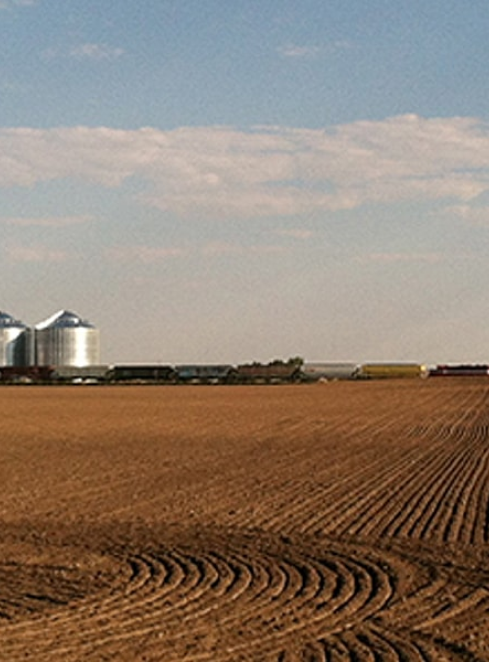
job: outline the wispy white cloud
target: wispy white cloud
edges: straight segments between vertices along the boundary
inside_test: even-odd
[[[288,229],[277,230],[276,233],[280,236],[289,237],[295,239],[301,240],[305,240],[310,238],[314,236],[314,232],[311,230],[299,228],[292,228]]]
[[[40,217],[0,217],[0,224],[5,224],[20,227],[39,227],[62,228],[85,223],[92,221],[94,217],[87,215],[79,215],[77,216],[62,216]]]
[[[22,263],[56,263],[63,262],[70,259],[70,254],[66,251],[54,249],[42,245],[32,246],[9,246],[5,248],[6,259],[11,262]]]
[[[44,182],[69,178],[82,180],[107,187],[123,187],[126,179],[136,176],[147,185],[140,202],[183,216],[244,217],[296,215],[356,208],[366,203],[389,204],[405,201],[444,201],[447,205],[465,205],[489,188],[489,124],[473,118],[443,118],[425,119],[411,114],[378,121],[361,121],[320,130],[259,126],[248,132],[228,127],[185,127],[169,131],[147,128],[128,130],[83,127],[44,129],[18,128],[0,130],[0,187],[31,186]]]
[[[75,46],[70,50],[69,55],[78,59],[101,60],[114,60],[120,57],[124,54],[124,50],[121,48],[108,46],[107,44],[93,43],[85,43]]]
[[[293,44],[288,44],[283,46],[278,49],[278,53],[283,57],[290,58],[312,58],[318,55],[321,51],[320,47],[314,46],[308,46]]]
[[[172,247],[158,247],[143,245],[137,245],[135,246],[115,246],[106,250],[106,256],[113,261],[124,262],[132,262],[153,263],[165,260],[184,257],[187,253],[184,249]]]
[[[283,58],[302,59],[312,59],[322,55],[330,55],[339,51],[350,50],[353,46],[352,42],[345,40],[337,40],[320,45],[302,45],[291,43],[282,46],[277,49],[278,54]]]
[[[210,242],[203,246],[201,250],[202,254],[208,256],[212,256],[231,255],[238,254],[242,252],[242,247],[234,243],[227,242],[223,241],[217,241],[213,242]]]
[[[223,242],[211,242],[201,247],[201,254],[208,256],[237,255],[268,255],[272,254],[283,253],[287,250],[284,246],[268,244],[254,245],[242,245],[237,243]]]
[[[489,206],[456,205],[448,208],[448,210],[470,225],[475,226],[485,226],[489,227]]]
[[[0,0],[0,10],[7,9],[11,9],[15,7],[30,6],[37,4],[38,0]]]
[[[41,54],[42,58],[48,61],[58,59],[68,59],[70,58],[78,60],[95,61],[113,61],[123,56],[125,51],[121,48],[117,47],[113,47],[106,44],[89,42],[89,43],[78,44],[70,48],[66,49],[57,48],[53,47],[45,49]]]
[[[446,257],[441,253],[432,252],[424,253],[413,252],[415,253],[387,252],[376,252],[356,257],[358,261],[365,262],[390,263],[435,263],[443,261]]]
[[[107,258],[114,262],[151,264],[176,259],[194,257],[198,254],[209,257],[216,257],[230,255],[272,254],[286,251],[283,246],[266,244],[260,245],[245,245],[219,241],[208,243],[197,249],[173,247],[158,247],[147,245],[125,246],[114,246],[106,249],[105,254]]]

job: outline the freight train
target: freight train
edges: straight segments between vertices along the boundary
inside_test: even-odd
[[[131,364],[97,365],[80,367],[62,366],[0,367],[0,383],[39,384],[279,384],[326,382],[344,380],[416,379],[436,377],[489,377],[489,364],[446,364],[430,367],[414,363],[366,363],[302,362],[292,360],[264,363],[256,362],[236,365],[226,364],[185,364],[177,365],[155,364]]]
[[[142,382],[185,384],[239,384],[260,383],[269,384],[297,382],[301,381],[301,364],[291,362],[274,361],[268,364],[256,363],[234,365],[228,364],[186,364],[182,365],[150,366],[115,365],[108,370],[106,376],[108,383]]]

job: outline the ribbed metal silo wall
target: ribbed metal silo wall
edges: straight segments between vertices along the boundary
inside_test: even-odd
[[[28,330],[23,327],[9,327],[0,329],[0,366],[7,367],[23,367],[29,364],[28,349]]]
[[[69,366],[82,367],[100,364],[100,350],[99,333],[97,329],[84,327],[70,328],[54,328],[36,330],[36,361],[38,365],[47,366]]]

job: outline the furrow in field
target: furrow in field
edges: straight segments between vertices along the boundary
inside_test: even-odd
[[[282,500],[287,509],[286,513],[272,509],[275,497],[260,502],[260,512],[271,513],[268,517],[255,513],[254,521],[264,528],[279,530],[283,528],[290,530],[299,528],[304,531],[314,530],[314,525],[310,513],[315,513],[312,517],[325,524],[328,532],[334,532],[335,520],[344,508],[349,509],[350,504],[363,498],[369,487],[365,482],[370,478],[371,490],[381,494],[387,494],[386,500],[390,505],[395,504],[395,491],[401,491],[398,474],[402,471],[395,451],[388,449],[390,461],[386,461],[386,457],[378,457],[372,460],[362,446],[368,448],[382,443],[384,437],[396,433],[394,438],[401,441],[410,436],[405,433],[412,427],[412,415],[408,410],[404,410],[400,419],[396,417],[396,427],[393,429],[392,418],[387,423],[377,420],[369,426],[361,426],[357,423],[355,443],[358,452],[365,455],[366,460],[360,468],[355,467],[355,480],[342,470],[339,477],[332,475],[331,470],[324,472],[324,482],[321,482],[322,474],[320,465],[315,467],[311,473],[316,484],[298,483],[282,487]],[[415,447],[411,447],[413,455],[406,457],[406,472],[415,472],[422,464],[425,451],[422,445],[424,435],[430,433],[426,426],[419,429]],[[449,438],[450,428],[446,426],[437,426],[437,442],[442,443],[444,438]],[[338,438],[338,445],[350,445],[344,436]],[[409,465],[418,459],[418,466]],[[324,431],[325,440],[328,434]],[[468,404],[464,398],[463,404]],[[303,473],[298,466],[299,473]],[[405,480],[409,481],[409,474]],[[342,487],[344,491],[341,496]]]
[[[461,472],[456,485],[444,504],[444,516],[439,518],[434,529],[430,534],[436,537],[441,537],[444,541],[453,543],[458,542],[466,543],[470,542],[470,532],[472,528],[470,521],[470,513],[473,509],[472,504],[478,500],[478,495],[489,477],[488,472],[489,449],[487,445],[487,437],[486,428],[478,426],[473,441],[470,445],[466,464]]]
[[[375,628],[368,628],[364,627],[356,634],[356,638],[372,653],[374,661],[382,660],[382,662],[403,662],[409,660],[409,662],[427,662],[432,659],[425,656],[415,643],[404,637],[399,637],[395,632],[389,631],[385,631]],[[361,656],[358,660],[364,662]]]
[[[466,540],[473,545],[485,545],[489,540],[489,481],[488,477],[489,471],[489,453],[481,464],[477,488],[472,491],[470,503],[467,505],[465,518],[464,522],[467,532]]]
[[[339,512],[335,513],[336,521],[335,525],[338,532],[346,532],[350,534],[373,535],[380,529],[382,519],[388,517],[392,508],[396,514],[399,509],[399,505],[405,498],[406,492],[415,479],[419,453],[415,453],[416,458],[411,454],[392,464],[389,471],[376,473],[372,468],[367,473],[366,480],[358,486],[350,500],[347,491],[342,500],[342,508]]]
[[[17,662],[28,657],[39,662],[115,661],[180,662],[477,662],[487,659],[489,612],[489,564],[486,552],[489,530],[489,382],[446,382],[438,384],[341,384],[315,389],[262,390],[243,415],[238,412],[243,391],[224,391],[232,406],[221,406],[215,391],[199,390],[212,421],[187,437],[182,415],[198,421],[204,410],[194,401],[184,408],[185,390],[167,392],[180,413],[174,420],[179,434],[171,438],[168,420],[153,417],[163,432],[146,446],[141,436],[134,448],[123,438],[105,484],[94,460],[103,447],[103,436],[91,446],[93,459],[85,464],[84,444],[67,446],[64,433],[40,446],[56,457],[49,444],[58,442],[62,461],[50,490],[38,481],[25,503],[39,506],[30,520],[1,522],[0,561],[0,662]],[[256,410],[269,417],[276,406],[280,412],[276,428],[250,414]],[[71,488],[64,480],[74,451],[78,468]],[[4,515],[9,512],[9,490],[0,484]],[[235,415],[242,417],[245,433],[234,434]],[[158,407],[165,417],[173,415],[170,407],[162,406],[160,389]],[[15,496],[13,513],[26,513]],[[295,397],[300,398],[300,410],[289,412]],[[139,486],[130,476],[132,470],[141,474]],[[77,490],[81,497],[80,513],[75,512]],[[219,421],[227,416],[222,440]]]
[[[224,547],[213,545],[213,550],[203,551],[182,549],[156,553],[142,552],[128,557],[124,584],[118,577],[110,595],[89,596],[66,607],[54,609],[49,616],[33,618],[29,615],[2,628],[5,644],[0,653],[0,660],[15,660],[27,643],[38,660],[57,659],[69,660],[114,654],[138,641],[164,639],[167,652],[165,660],[178,660],[191,638],[193,652],[187,659],[222,659],[206,654],[208,625],[217,617],[221,634],[227,642],[225,659],[238,659],[251,649],[257,660],[262,652],[265,660],[271,650],[286,650],[291,643],[307,632],[308,652],[317,655],[324,650],[317,642],[382,610],[392,597],[393,587],[387,568],[371,560],[332,551],[316,558],[299,553],[289,545],[275,551],[232,548],[227,540]],[[122,561],[117,551],[117,564]]]
[[[344,483],[342,493],[336,494],[331,501],[331,505],[318,512],[312,521],[307,524],[306,530],[332,532],[346,532],[350,534],[361,533],[365,535],[378,528],[376,515],[381,517],[384,506],[390,507],[403,499],[406,486],[416,479],[416,468],[420,463],[420,453],[417,449],[404,452],[392,457],[387,469],[384,464],[378,471],[375,465],[367,466],[351,490],[348,483]],[[423,455],[426,460],[426,451]]]
[[[442,512],[445,502],[449,497],[451,492],[458,481],[460,476],[459,471],[463,472],[465,459],[470,450],[458,448],[458,453],[453,453],[451,465],[447,467],[440,473],[434,475],[430,487],[430,491],[426,493],[429,498],[425,502],[420,512],[415,514],[410,521],[400,534],[410,537],[416,537],[422,540],[432,537],[431,533],[437,522],[437,520]]]
[[[385,523],[383,531],[386,535],[416,537],[422,538],[429,535],[435,538],[445,538],[445,524],[442,519],[443,510],[446,510],[446,502],[454,493],[458,494],[460,489],[459,485],[463,470],[471,463],[471,449],[460,449],[460,453],[448,448],[440,456],[439,461],[435,460],[422,467],[411,484],[410,489],[398,506],[398,514],[394,513],[393,520]]]
[[[383,536],[398,537],[396,536],[420,537],[423,530],[436,514],[435,509],[453,484],[457,484],[458,478],[457,470],[461,468],[470,456],[470,450],[462,450],[461,455],[447,441],[428,452],[411,470],[401,491],[381,515],[377,531]]]
[[[481,604],[486,611],[488,604],[489,592],[487,588],[464,587],[455,587],[445,598],[440,605],[431,608],[430,613],[416,626],[416,630],[432,630],[434,626],[438,626],[443,623],[449,620],[456,619],[459,623],[465,620],[473,618],[473,614],[477,612]]]
[[[484,448],[484,456],[474,472],[473,483],[464,502],[459,514],[461,521],[459,526],[461,532],[459,538],[461,543],[476,545],[487,542],[484,537],[485,521],[485,511],[489,502],[489,453],[486,453]],[[447,540],[452,541],[452,537]]]
[[[333,532],[342,511],[348,513],[352,504],[356,504],[370,492],[388,496],[384,499],[390,504],[395,504],[394,495],[403,489],[399,476],[405,470],[406,476],[405,481],[409,482],[411,474],[415,474],[417,467],[421,466],[426,452],[422,445],[422,437],[416,439],[416,446],[397,451],[390,448],[385,449],[390,460],[386,461],[387,455],[371,459],[358,443],[359,452],[365,454],[366,460],[359,469],[356,466],[354,483],[348,473],[343,472],[338,481],[333,475],[329,481],[325,476],[324,484],[317,486],[312,493],[308,489],[305,495],[300,493],[286,495],[290,504],[286,515],[281,517],[277,514],[274,519],[260,520],[260,524],[265,528],[277,528],[281,525],[289,529],[298,528],[304,531],[319,530],[326,521],[326,531]],[[391,435],[391,425],[379,426],[362,430],[361,442],[367,449],[382,442],[383,434]],[[397,419],[396,429],[398,433],[396,438],[402,440],[405,435],[405,429],[409,429],[410,420],[405,413],[401,422]],[[442,430],[442,434],[436,439],[441,443],[448,434],[447,430]],[[320,467],[315,470],[316,481],[320,476]],[[307,518],[309,514],[309,520],[305,525],[303,520]],[[343,519],[347,519],[350,515],[343,515]],[[367,511],[366,518],[371,517]],[[345,443],[343,439],[337,443]],[[310,512],[316,513],[311,517]]]
[[[384,490],[387,483],[396,484],[393,474],[393,468],[399,463],[408,469],[420,454],[414,449],[397,451],[391,449],[385,450],[391,462],[386,464],[385,458],[369,452],[370,442],[366,440],[367,450],[361,451],[357,457],[360,461],[353,471],[342,471],[339,476],[331,475],[327,468],[323,473],[319,466],[314,473],[315,485],[310,489],[304,489],[304,485],[296,481],[295,492],[285,495],[284,504],[284,512],[277,512],[267,518],[260,518],[259,523],[264,528],[277,530],[283,528],[290,530],[300,530],[305,533],[322,531],[326,533],[333,533],[341,521],[348,518],[351,507],[372,490]]]

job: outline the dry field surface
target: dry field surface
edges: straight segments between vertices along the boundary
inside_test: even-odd
[[[489,381],[434,379],[299,386],[249,387],[0,387],[0,658],[1,662],[148,661],[362,662],[489,661]]]

